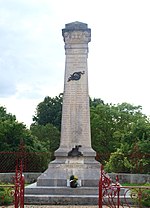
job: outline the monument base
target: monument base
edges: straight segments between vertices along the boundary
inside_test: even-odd
[[[98,188],[100,173],[100,164],[92,157],[86,157],[81,156],[79,157],[57,157],[56,160],[52,161],[49,165],[47,170],[39,176],[36,183],[30,185],[25,188],[25,204],[73,204],[71,205],[80,204],[84,205],[89,204],[98,203]],[[71,175],[74,175],[78,177],[79,186],[76,188],[71,188],[69,181]]]
[[[30,185],[26,188],[25,199],[25,204],[36,205],[96,205],[97,207],[99,200],[99,194],[98,187],[79,187],[75,188],[65,187],[45,187],[39,186],[35,183]],[[129,204],[133,204],[133,200],[130,195],[125,198],[124,199],[124,195],[126,191],[126,189],[121,189],[120,192],[120,203],[124,205],[125,201]],[[110,206],[110,199],[112,199],[106,196],[104,199],[104,204],[109,204]],[[113,198],[113,205],[118,203],[117,202],[117,196]]]
[[[34,204],[41,205],[98,205],[98,187],[79,187],[75,188],[65,187],[47,187],[37,186],[37,184],[36,183],[28,186],[25,191],[25,204],[36,205]]]
[[[75,157],[71,158],[67,157],[60,157],[62,158],[57,158],[57,159],[50,163],[48,169],[38,177],[37,182],[37,186],[67,186],[67,180],[69,180],[70,176],[73,175],[77,176],[79,178],[77,179],[81,181],[81,186],[85,186],[87,187],[91,186],[91,187],[95,186],[96,187],[98,186],[98,182],[100,175],[100,164],[95,160],[91,158],[88,161],[88,158],[84,157]]]

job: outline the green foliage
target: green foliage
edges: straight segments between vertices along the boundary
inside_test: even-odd
[[[142,205],[145,207],[150,207],[150,191],[148,190],[143,193],[144,195],[142,198]]]
[[[0,151],[19,151],[20,141],[23,140],[24,144],[26,147],[26,151],[40,151],[42,148],[41,144],[38,141],[31,133],[26,127],[23,123],[19,123],[18,120],[17,122],[15,116],[12,115],[7,113],[5,109],[6,108],[0,107],[0,115],[1,113],[0,122]]]
[[[138,141],[135,145],[136,146],[132,146],[130,157],[129,160],[130,158],[130,163],[132,164],[132,168],[131,172],[134,173],[150,173],[150,159],[149,155],[150,157],[149,151],[147,151],[147,148],[141,148],[140,145],[142,141]],[[148,139],[147,141],[147,145],[150,149],[150,142]]]
[[[144,184],[146,183],[142,184],[144,183],[137,184],[139,183],[121,183],[122,186],[150,186],[150,184],[148,183]]]
[[[146,189],[148,190],[144,190],[142,194],[142,205],[145,207],[150,207],[150,189]],[[150,184],[146,183],[148,184],[145,184],[145,186],[149,186],[150,188]]]
[[[61,122],[62,106],[63,94],[60,94],[58,97],[52,98],[48,96],[46,97],[45,98],[43,102],[39,103],[37,107],[35,116],[33,118],[34,123],[32,125],[36,124],[37,125],[45,125],[49,123],[52,124],[60,130],[61,126]]]
[[[56,127],[51,124],[46,124],[45,126],[43,125],[37,125],[31,126],[31,129],[30,129],[33,136],[35,136],[37,139],[42,145],[45,150],[46,151],[50,153],[50,160],[53,160],[54,158],[54,151],[59,147],[60,139],[60,133]]]
[[[106,167],[109,171],[118,172],[122,171],[127,172],[131,171],[132,172],[138,172],[139,170],[145,173],[149,172],[149,165],[150,161],[149,157],[150,149],[150,122],[148,117],[141,112],[141,106],[134,106],[130,104],[126,103],[116,105],[108,104],[104,104],[103,102],[99,102],[95,105],[91,105],[91,125],[92,141],[92,145],[93,149],[97,152],[97,159],[103,164],[107,163]],[[138,146],[138,150],[135,156],[135,146]],[[102,153],[108,155],[102,159]],[[134,159],[139,163],[140,164],[135,163]],[[108,158],[111,154],[110,159]],[[119,163],[116,161],[119,160]]]
[[[133,203],[134,203],[140,207],[150,207],[150,189],[146,189],[146,187],[144,188],[136,188],[136,185],[135,187],[131,189],[131,194],[132,198],[131,196]]]
[[[97,152],[101,152],[101,153],[105,152],[106,153],[114,151],[116,142],[118,142],[113,140],[113,133],[116,127],[115,123],[113,121],[113,115],[111,107],[108,105],[100,104],[95,107],[92,106],[91,109],[91,129],[92,145],[93,149]]]
[[[143,152],[143,154],[138,147],[138,143],[133,147],[135,148],[131,148],[129,144],[125,143],[122,143],[119,149],[117,149],[117,151],[110,154],[109,162],[108,160],[105,165],[105,170],[109,172],[121,172],[140,173],[148,173],[150,172],[150,168],[149,163],[150,163],[149,154]]]
[[[60,133],[58,129],[54,126],[52,124],[48,124],[44,126],[40,125],[32,125],[30,130],[26,128],[26,127],[23,123],[19,123],[13,115],[7,113],[5,108],[1,107],[0,108],[0,151],[11,152],[20,152],[19,157],[26,163],[25,167],[28,171],[32,170],[37,171],[42,171],[46,169],[49,161],[53,159],[54,159],[54,151],[59,147]],[[0,160],[1,166],[2,166],[4,167],[1,171],[4,171],[4,168],[6,171],[15,167],[16,159],[16,155],[11,153],[12,157],[7,157],[7,162],[5,162],[5,168],[4,165],[3,165],[4,157],[7,155],[1,154],[0,156],[1,162]],[[23,146],[19,146],[21,141],[22,141]],[[22,153],[26,152],[26,154]],[[30,164],[30,166],[27,165]],[[13,162],[12,160],[13,157]]]
[[[13,200],[13,197],[11,195],[12,188],[8,187],[2,187],[1,185],[5,185],[4,184],[0,184],[0,200],[0,204],[1,206],[8,205],[12,204]]]
[[[132,166],[131,165],[128,159],[120,149],[119,148],[116,152],[112,153],[111,154],[110,158],[108,162],[106,162],[105,169],[108,172],[118,172],[123,173],[130,172]]]
[[[21,155],[22,152],[39,152],[44,151],[44,147],[43,147],[41,142],[38,140],[36,136],[32,135],[30,130],[26,128],[26,127],[23,123],[19,123],[16,119],[15,116],[10,115],[12,114],[7,114],[5,108],[1,107],[0,110],[0,116],[1,114],[0,121],[0,151],[3,152],[10,152],[9,155],[4,154],[0,154],[0,161],[1,171],[3,171],[14,170],[16,163],[16,154],[11,154],[11,152],[20,152],[19,156],[18,157],[22,158],[23,162],[28,160],[28,164],[30,159],[31,158],[27,158],[28,155]],[[40,155],[36,154],[34,155],[34,159],[32,155],[32,163],[34,160],[34,168],[38,162],[42,157],[43,162],[44,160],[45,162],[44,155]],[[23,146],[21,147],[20,143],[22,140]],[[40,166],[41,165],[37,166],[40,167]],[[42,168],[44,168],[43,165]],[[4,163],[5,160],[5,165]],[[46,165],[47,167],[47,162]]]
[[[89,97],[90,101],[90,107],[95,107],[100,104],[104,105],[104,101],[99,98],[94,98],[93,100],[90,98]]]
[[[2,106],[0,106],[0,121],[11,120],[11,121],[15,121],[16,119],[16,117],[15,116],[11,114],[6,112],[6,108]]]

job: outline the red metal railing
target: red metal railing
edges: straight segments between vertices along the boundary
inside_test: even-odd
[[[24,184],[25,182],[24,177],[22,173],[23,173],[23,170],[22,161],[20,162],[20,166],[19,168],[17,164],[16,168],[15,183],[15,187],[14,200],[15,198],[14,202],[15,208],[21,207],[19,208],[24,208]]]
[[[24,177],[22,173],[23,173],[23,170],[22,161],[20,161],[20,165],[17,164],[16,167],[16,171],[15,175],[13,179],[14,183],[13,185],[0,185],[0,188],[6,189],[6,191],[2,197],[1,198],[0,204],[3,205],[4,203],[5,198],[7,197],[8,198],[9,196],[11,200],[12,198],[12,203],[13,203],[15,208],[24,208],[24,183],[25,185]]]
[[[140,207],[138,208],[146,207],[150,207],[150,186],[122,186],[119,184],[119,180],[117,175],[116,180],[114,183],[111,179],[105,171],[104,172],[103,166],[101,166],[101,170],[99,184],[99,208],[103,208],[102,207],[104,204],[111,208],[121,208],[127,207],[129,208],[134,206],[135,207]]]

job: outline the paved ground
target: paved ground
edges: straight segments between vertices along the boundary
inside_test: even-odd
[[[24,208],[98,208],[98,204],[97,206],[89,206],[85,205],[81,206],[73,205],[63,205],[65,206],[59,205],[48,205],[50,206],[46,205],[25,205]],[[14,208],[14,206],[0,206],[0,208]],[[103,208],[109,208],[111,207],[105,206],[103,204]],[[126,208],[130,208],[128,207],[123,207]],[[132,208],[134,207],[129,207]]]
[[[88,206],[84,205],[86,206],[82,206],[68,205],[63,206],[59,205],[48,205],[50,206],[42,205],[25,205],[24,208],[98,208],[98,206]],[[14,208],[14,206],[0,206],[2,208]],[[107,208],[105,205],[104,208]]]
[[[98,206],[90,206],[82,205],[84,206],[67,205],[63,206],[59,205],[48,205],[50,206],[42,205],[25,205],[24,208],[98,208]],[[14,206],[0,206],[0,208],[14,208]],[[110,208],[110,206],[108,207],[109,206],[104,206],[103,204],[103,208]],[[122,207],[125,208],[130,208],[128,207]],[[132,208],[136,208],[134,207],[129,207]]]
[[[44,205],[25,205],[24,208],[98,208],[98,206],[88,206],[84,205],[86,206],[82,206],[68,205],[63,206],[59,205],[52,205],[48,206]],[[2,208],[14,208],[14,206],[0,206]],[[103,206],[103,208],[109,208],[107,206]]]

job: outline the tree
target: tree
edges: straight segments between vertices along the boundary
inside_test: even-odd
[[[54,151],[59,147],[60,137],[60,133],[58,129],[54,126],[51,124],[46,124],[45,126],[43,125],[35,125],[31,126],[31,131],[32,135],[36,137],[40,142],[47,152],[49,152],[50,156],[50,160],[53,160],[54,158]]]
[[[110,157],[108,162],[106,162],[105,169],[108,172],[113,172],[126,173],[131,171],[131,168],[132,166],[128,159],[128,157],[124,155],[124,153],[119,149],[117,149],[117,151],[113,153],[111,153]]]
[[[143,152],[148,153],[148,151],[144,145],[143,145],[146,140],[148,146],[150,146],[150,132],[149,130],[150,126],[150,122],[148,117],[141,112],[142,109],[141,106],[134,106],[128,103],[124,103],[116,105],[100,103],[96,107],[92,106],[91,109],[91,119],[92,141],[92,145],[93,147],[99,155],[97,157],[100,162],[104,163],[109,160],[110,163],[106,167],[111,166],[115,168],[116,164],[112,164],[118,156],[123,155],[128,159],[123,162],[130,161],[130,170],[134,172],[135,171],[134,162],[128,157],[134,152],[134,148],[136,144],[137,144],[144,149]],[[149,164],[148,160],[144,160],[144,158],[141,158],[141,163],[144,170],[148,163]],[[123,166],[122,170],[126,167],[126,171],[129,171],[129,166]],[[103,159],[102,154],[105,154],[108,153]],[[139,147],[139,156],[141,151]],[[109,158],[109,154],[111,154],[110,161]],[[118,163],[120,167],[123,165]],[[110,169],[113,171],[116,169]],[[145,167],[144,165],[145,162]]]
[[[41,150],[42,147],[40,143],[35,140],[37,139],[33,137],[30,132],[23,123],[20,123],[17,121],[15,116],[9,113],[7,113],[5,108],[1,106],[0,109],[0,151],[18,151],[19,149],[20,141],[23,140],[27,151],[37,151]]]
[[[100,104],[104,105],[104,101],[102,99],[98,98],[95,98],[91,99],[90,97],[90,107],[95,107]]]
[[[36,114],[33,116],[33,120],[35,122],[31,125],[45,125],[49,123],[53,125],[59,129],[60,131],[61,127],[61,123],[62,107],[62,100],[63,94],[60,94],[60,95],[53,98],[49,97],[50,96],[45,97],[43,102],[39,103],[36,110]]]
[[[100,104],[95,107],[92,106],[91,109],[91,129],[92,145],[93,149],[97,152],[102,153],[108,153],[114,151],[115,147],[114,148],[113,134],[116,128],[116,125],[114,121],[113,122],[114,115],[110,105]],[[115,142],[116,144],[116,141]]]
[[[7,113],[6,108],[2,106],[0,106],[0,121],[11,120],[11,121],[15,121],[16,120],[16,116],[9,113]]]
[[[46,150],[47,152],[47,150],[37,138],[36,136],[32,135],[30,130],[26,128],[26,127],[23,123],[19,123],[14,115],[7,113],[5,108],[4,107],[0,107],[0,152],[3,152],[0,156],[0,161],[1,171],[14,171],[16,165],[16,161],[17,159],[21,159],[23,163],[24,170],[27,171],[42,171],[46,169],[47,167],[48,161],[50,161],[50,159],[49,155],[44,154],[40,154]],[[7,153],[7,154],[4,152],[10,152],[9,154]],[[22,141],[22,146],[21,144]]]

